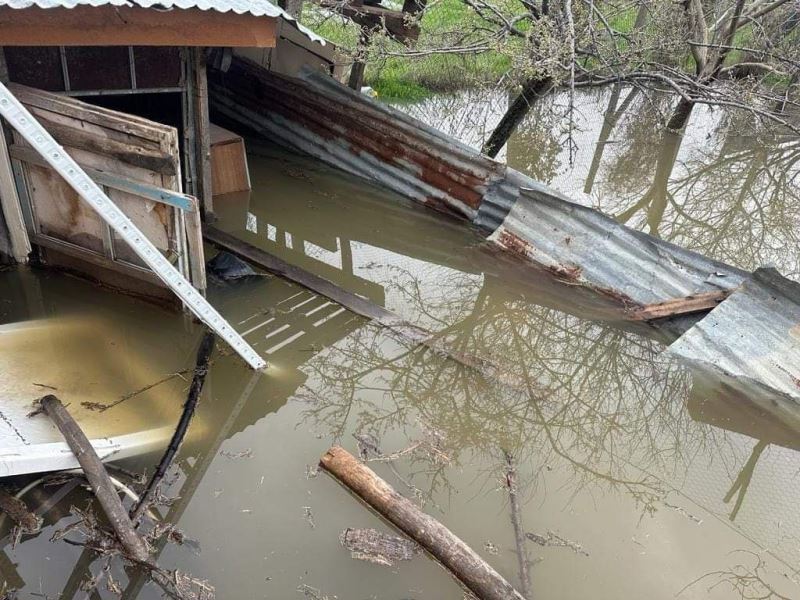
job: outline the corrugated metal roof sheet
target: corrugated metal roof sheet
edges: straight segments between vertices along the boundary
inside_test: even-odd
[[[615,296],[626,306],[647,305],[707,292],[732,289],[738,286],[748,273],[628,227],[593,209],[574,203],[555,190],[526,178],[518,200],[514,202],[502,223],[489,239],[543,266],[562,280],[594,288],[599,292]]]
[[[372,100],[319,73],[306,69],[296,80],[282,77],[236,57],[228,73],[210,76],[210,100],[214,109],[274,140],[377,183],[414,200],[472,221],[500,246],[525,257],[569,284],[583,286],[610,298],[623,312],[627,309],[705,292],[736,288],[748,273],[631,229],[594,210],[577,205],[555,191],[392,108]],[[695,322],[697,318],[670,325],[669,330],[681,333]]]
[[[718,376],[736,388],[745,391],[756,389],[791,401],[790,418],[798,419],[797,404],[800,404],[800,284],[783,277],[774,269],[759,269],[736,291],[671,345],[665,352],[681,359],[694,367]],[[774,404],[776,411],[781,407]]]
[[[326,44],[326,40],[300,24],[291,16],[278,6],[266,0],[0,0],[0,6],[7,6],[14,9],[24,9],[34,6],[45,9],[54,8],[73,8],[79,6],[90,6],[97,7],[106,5],[119,6],[138,6],[144,8],[153,8],[158,10],[183,9],[190,9],[211,10],[224,13],[232,11],[238,14],[249,14],[256,16],[280,17],[291,22],[310,39],[322,45]]]

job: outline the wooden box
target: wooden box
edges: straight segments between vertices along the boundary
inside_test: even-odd
[[[250,191],[251,187],[244,141],[242,137],[214,124],[210,124],[212,184],[212,196],[234,192]]]

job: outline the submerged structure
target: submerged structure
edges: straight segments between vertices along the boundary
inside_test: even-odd
[[[30,260],[65,269],[132,293],[175,305],[178,287],[131,240],[156,250],[165,272],[176,271],[201,295],[206,287],[203,229],[215,221],[214,194],[248,189],[249,182],[242,138],[220,124],[276,142],[475,225],[492,244],[557,281],[577,287],[602,300],[601,319],[616,321],[668,342],[683,334],[693,340],[697,321],[720,303],[719,316],[740,303],[738,290],[748,273],[631,229],[591,209],[579,206],[552,190],[425,125],[343,86],[332,47],[266,0],[237,3],[88,2],[9,0],[0,5],[0,76],[23,107],[68,154],[138,232],[127,237],[86,198],[20,128],[5,124],[0,140],[1,256],[24,263]],[[230,332],[232,346],[244,355],[252,350],[217,316],[204,320]],[[187,297],[177,297],[202,319],[211,310],[198,295]],[[795,345],[788,341],[781,353],[795,352]],[[794,381],[800,376],[789,367],[786,375]],[[792,388],[779,391],[796,399]],[[220,236],[207,232],[218,246]],[[747,286],[761,285],[756,277]]]
[[[77,2],[0,0],[0,78],[30,114],[199,295],[207,288],[209,248],[218,245],[307,288],[242,299],[235,287],[224,288],[216,308],[242,339],[262,338],[253,348],[260,358],[279,364],[267,386],[283,403],[308,380],[298,366],[315,357],[328,408],[346,396],[351,382],[363,377],[361,360],[354,360],[340,388],[330,384],[343,369],[320,352],[359,330],[364,315],[411,346],[431,349],[422,360],[408,364],[409,389],[427,377],[436,383],[455,364],[458,379],[437,389],[483,396],[473,419],[488,429],[486,415],[513,399],[526,409],[516,425],[525,439],[538,424],[558,428],[558,418],[526,411],[580,411],[591,384],[559,385],[543,391],[531,382],[533,370],[548,367],[547,360],[499,366],[503,352],[470,355],[469,325],[485,321],[486,345],[539,341],[528,325],[492,328],[493,304],[501,304],[509,285],[496,274],[511,263],[519,288],[533,290],[534,303],[559,309],[565,321],[550,336],[580,328],[570,312],[671,344],[667,351],[713,377],[718,392],[713,401],[691,397],[687,408],[701,420],[760,439],[752,459],[729,494],[743,497],[758,458],[768,445],[796,449],[798,387],[798,288],[773,271],[747,272],[621,225],[411,118],[344,87],[334,49],[268,2]],[[162,328],[150,343],[115,348],[115,334],[104,320],[30,320],[0,325],[0,476],[73,468],[76,464],[56,432],[40,417],[29,417],[31,401],[56,386],[104,459],[122,459],[164,447],[173,428],[137,419],[145,412],[162,423],[175,423],[191,348],[173,342],[188,330],[181,319],[156,319],[146,310],[120,301],[120,309],[133,316],[129,329],[146,328],[151,317]],[[7,262],[46,264],[179,310],[172,282],[165,282],[12,124],[4,123],[0,144],[0,253]],[[341,238],[323,232],[304,240],[290,214],[294,197],[282,198],[261,213],[235,195],[251,187],[244,137],[271,141],[440,212],[437,218],[426,216],[425,234],[441,243],[418,249],[420,238],[402,233],[409,216],[397,207],[376,209],[374,219],[392,223],[393,240],[386,240],[370,224],[353,220]],[[370,263],[355,268],[350,241],[372,243],[395,253],[414,246],[416,255],[483,280],[475,301],[453,310],[462,316],[445,335],[408,323],[387,309],[387,289],[363,276]],[[264,375],[231,368],[217,380],[233,410],[220,409],[212,429],[200,418],[191,434],[204,440],[166,522],[183,515],[227,435],[242,433],[279,405],[247,404]],[[367,334],[350,342],[352,355],[374,350],[372,370],[379,372],[398,361]],[[651,417],[620,427],[599,401],[587,421],[635,435]],[[446,237],[467,227],[478,231],[483,246],[468,255]],[[619,395],[659,386],[637,362]],[[728,419],[730,405],[759,415],[766,433]],[[440,406],[441,420],[458,421],[463,408]],[[498,438],[510,429],[505,412],[498,411]],[[32,301],[20,268],[20,304]],[[225,213],[234,213],[237,225],[222,231]],[[562,429],[590,427],[566,417]],[[56,338],[61,352],[39,352]],[[331,211],[346,212],[349,196]],[[514,351],[529,357],[532,353],[521,344]],[[136,411],[122,402],[136,396]],[[594,360],[586,350],[584,370]]]

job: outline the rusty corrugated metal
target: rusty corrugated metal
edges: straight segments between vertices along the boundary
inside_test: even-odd
[[[304,71],[301,79],[284,77],[267,71],[246,59],[235,58],[226,73],[210,74],[211,106],[227,117],[260,131],[268,137],[354,174],[375,181],[405,196],[434,207],[473,220],[484,197],[494,185],[503,183],[506,167],[476,153],[471,149],[391,108],[373,101],[322,74]]]
[[[791,401],[788,418],[793,418],[800,429],[800,420],[797,416],[797,406],[800,402],[800,284],[785,278],[773,269],[759,269],[732,294],[670,346],[666,353],[677,357],[694,367],[710,373],[738,389],[748,393],[755,389]],[[772,402],[775,411],[780,411],[781,404]]]
[[[612,298],[624,309],[720,289],[733,289],[747,276],[745,272],[626,227],[596,211],[572,203],[562,195],[401,112],[359,94],[323,74],[306,70],[297,79],[275,75],[246,60],[235,58],[228,72],[210,74],[210,96],[213,109],[273,140],[372,181],[422,203],[469,220],[482,229],[495,244],[523,256],[567,282],[588,287]],[[676,328],[679,333],[695,322],[697,317],[684,321]]]
[[[519,199],[510,209],[502,224],[491,234],[490,240],[539,264],[561,279],[595,288],[600,292],[615,296],[626,306],[635,307],[712,291],[733,289],[741,283],[748,273],[630,228],[595,210],[571,202],[559,193],[541,184],[529,182],[530,187],[521,188]]]

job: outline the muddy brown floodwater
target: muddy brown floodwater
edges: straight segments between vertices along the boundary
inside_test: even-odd
[[[437,333],[455,350],[482,359],[492,370],[475,370],[408,342],[298,286],[271,276],[211,285],[209,298],[271,364],[265,374],[255,374],[233,355],[215,357],[197,415],[164,491],[174,501],[158,509],[158,517],[176,523],[190,541],[159,545],[157,562],[209,580],[221,598],[461,599],[465,593],[425,554],[387,566],[354,559],[339,539],[346,528],[392,531],[314,465],[333,442],[369,458],[372,469],[437,517],[520,589],[527,568],[531,595],[539,599],[704,598],[800,598],[800,431],[769,412],[769,399],[738,397],[663,355],[660,342],[603,321],[603,305],[491,254],[475,231],[306,159],[250,142],[252,194],[217,198],[221,228],[391,309],[410,321]],[[572,168],[546,116],[557,111],[558,101],[542,107],[509,146],[510,163],[637,226],[745,268],[776,262],[789,275],[797,275],[797,141],[738,136],[725,113],[698,113],[679,149],[666,149],[623,89],[580,95],[581,129]],[[58,273],[14,269],[0,273],[0,324],[41,318],[61,327],[42,344],[55,356],[69,354],[93,399],[117,400],[192,364],[201,330],[182,317]],[[68,508],[90,505],[92,496],[78,486],[46,510],[44,531],[11,547],[7,523],[1,524],[0,578],[22,598],[111,598],[104,574],[94,593],[80,587],[106,564],[78,546],[49,538],[74,520]],[[173,424],[189,382],[174,377],[101,413],[111,421],[157,428]],[[436,99],[407,109],[471,142],[481,126],[462,96]],[[115,566],[111,572],[126,599],[160,598],[161,590],[140,573]],[[158,452],[117,462],[116,476],[137,487],[124,472],[153,471]],[[35,486],[23,498],[35,509],[60,488]],[[603,114],[625,103],[628,109],[602,137]],[[515,502],[509,498],[508,459],[515,465]],[[100,356],[121,375],[111,380],[97,366]],[[82,381],[72,373],[69,388],[79,396]],[[68,325],[84,332],[78,341],[63,333]],[[45,368],[36,381],[48,383]]]

